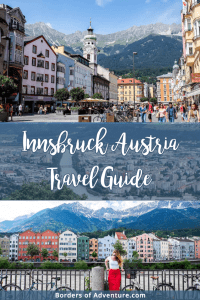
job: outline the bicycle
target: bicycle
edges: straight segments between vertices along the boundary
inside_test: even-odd
[[[104,113],[102,114],[98,113],[98,115],[93,118],[93,122],[99,123],[102,122],[106,122],[106,114]]]
[[[20,287],[16,285],[11,283],[9,284],[7,284],[3,286],[3,280],[8,278],[7,274],[6,276],[0,276],[0,291],[21,291],[21,288]]]
[[[193,275],[192,273],[192,275],[184,274],[185,273],[181,274],[184,278],[184,282],[188,282],[188,279],[191,279],[192,282],[192,286],[189,287],[185,290],[188,291],[194,291],[196,290],[200,291],[200,274]]]
[[[151,276],[153,288],[153,291],[175,291],[175,289],[172,285],[172,283],[167,283],[165,282],[159,283],[159,276]],[[131,271],[130,273],[130,277],[126,277],[129,279],[133,279],[131,282],[131,284],[125,286],[122,290],[123,291],[132,291],[136,290],[139,291],[143,290],[141,287],[140,283],[136,280],[137,276],[137,271]],[[141,274],[144,272],[138,272]]]

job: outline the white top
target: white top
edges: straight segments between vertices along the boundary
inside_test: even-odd
[[[111,257],[111,256],[106,259],[109,261],[109,268],[112,269],[119,269],[119,265],[117,261],[113,261]]]

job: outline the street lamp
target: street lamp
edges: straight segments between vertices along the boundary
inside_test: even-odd
[[[134,60],[134,56],[137,55],[137,52],[133,52],[133,70],[134,84],[134,111],[135,109],[135,73]]]
[[[10,44],[11,38],[10,38],[6,36],[2,36],[2,39],[7,40],[9,41],[8,50],[7,65],[7,77],[9,77],[9,69],[10,55]]]

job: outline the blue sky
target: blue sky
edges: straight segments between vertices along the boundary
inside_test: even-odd
[[[16,0],[18,1],[8,0],[7,4],[13,7],[19,6],[26,17],[28,25],[37,22],[49,23],[54,29],[67,34],[72,33],[78,30],[83,31],[88,27],[90,16],[92,19],[92,23],[96,33],[105,34],[127,29],[135,25],[137,26],[160,22],[167,24],[175,23],[179,24],[181,23],[180,12],[182,5],[182,0],[56,0]]]

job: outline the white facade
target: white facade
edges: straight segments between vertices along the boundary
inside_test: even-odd
[[[85,94],[89,94],[89,96],[92,96],[92,81],[93,71],[90,67],[83,64],[75,60],[74,74],[72,75],[70,75],[70,81],[74,82],[74,86],[75,88],[79,87],[83,89],[84,89]]]
[[[73,260],[77,260],[77,235],[71,231],[69,230],[68,230],[64,232],[59,236],[59,261],[61,260],[65,260],[65,259],[72,262]],[[62,254],[67,253],[67,255],[66,257]]]
[[[93,32],[93,30],[91,26],[91,22],[90,21],[90,26],[88,30],[87,34],[84,38],[84,42],[83,55],[86,59],[90,61],[90,66],[94,71],[94,75],[97,75],[97,59],[98,49],[96,43],[97,43],[97,39]]]
[[[106,258],[112,254],[114,250],[114,247],[113,247],[116,242],[116,239],[108,235],[109,236],[107,236],[103,238],[98,238],[98,258],[100,259],[104,259]]]
[[[57,64],[57,81],[56,79],[57,86],[57,90],[61,89],[65,87],[65,73],[66,71],[65,64],[58,61]]]
[[[133,256],[133,252],[136,251],[136,242],[134,238],[131,238],[127,240],[127,251],[126,249],[127,253],[127,259],[131,259]]]
[[[18,260],[18,246],[19,234],[14,234],[10,236],[10,243],[9,256],[9,260],[14,261]]]
[[[189,239],[183,238],[169,238],[168,240],[172,245],[172,254],[173,258],[177,259],[194,258],[195,258],[194,243],[195,242]]]
[[[160,241],[161,245],[161,259],[169,259],[169,242],[167,240],[163,239]]]

